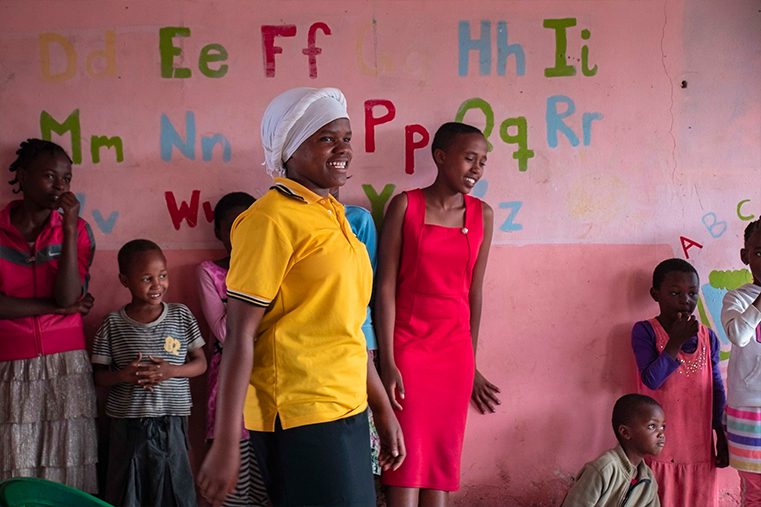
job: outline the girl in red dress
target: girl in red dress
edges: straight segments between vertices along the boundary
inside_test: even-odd
[[[482,376],[474,366],[482,302],[482,284],[492,235],[493,211],[486,203],[468,195],[482,176],[487,157],[487,141],[478,129],[461,123],[447,123],[438,129],[431,150],[439,173],[431,186],[398,194],[390,203],[382,229],[376,305],[383,381],[404,433],[407,452],[406,460],[398,470],[384,472],[383,481],[388,487],[389,506],[440,506],[448,504],[448,492],[459,488],[461,454],[468,404],[470,397],[482,413],[494,411],[499,390]]]

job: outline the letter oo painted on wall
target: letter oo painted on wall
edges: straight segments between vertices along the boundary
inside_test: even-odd
[[[535,156],[534,151],[528,148],[528,124],[525,115],[506,119],[500,124],[499,133],[501,140],[508,144],[517,145],[517,149],[512,154],[512,158],[518,161],[518,168],[522,173],[528,169],[528,161]],[[455,121],[464,122],[465,115],[471,110],[480,110],[484,116],[484,126],[482,131],[489,142],[489,150],[493,150],[493,146],[489,139],[494,128],[495,116],[491,105],[482,98],[477,97],[468,99],[461,104],[455,116]]]

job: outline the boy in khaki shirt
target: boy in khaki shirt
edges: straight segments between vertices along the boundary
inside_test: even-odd
[[[650,468],[644,461],[644,456],[660,454],[665,442],[665,416],[659,404],[653,399],[647,396],[636,394],[627,394],[618,399],[613,409],[612,424],[619,445],[609,450],[593,461],[585,464],[560,507],[660,507],[657,483]]]

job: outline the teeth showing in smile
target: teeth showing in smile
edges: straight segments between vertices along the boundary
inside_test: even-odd
[[[473,185],[475,185],[476,181],[477,180],[471,177],[466,177],[465,180],[466,183],[472,186]]]
[[[347,165],[347,161],[334,161],[328,163],[328,166],[338,169],[345,169]]]

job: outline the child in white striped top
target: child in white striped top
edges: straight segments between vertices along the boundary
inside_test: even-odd
[[[721,318],[723,327],[732,345],[727,374],[728,396],[726,419],[729,448],[730,465],[738,471],[741,482],[741,505],[761,505],[761,219],[748,224],[744,232],[744,246],[740,252],[741,261],[750,269],[753,281],[727,293],[724,298]]]
[[[203,374],[207,368],[203,348],[204,342],[195,319],[187,307],[181,304],[167,304],[163,300],[170,283],[165,258],[159,246],[149,240],[133,240],[124,245],[118,253],[120,283],[131,291],[131,302],[106,317],[94,337],[92,361],[95,366],[95,381],[97,385],[111,387],[105,412],[110,417],[109,453],[105,499],[114,505],[139,507],[171,505],[194,507],[196,503],[193,479],[187,451],[187,420],[192,404],[188,379]]]

